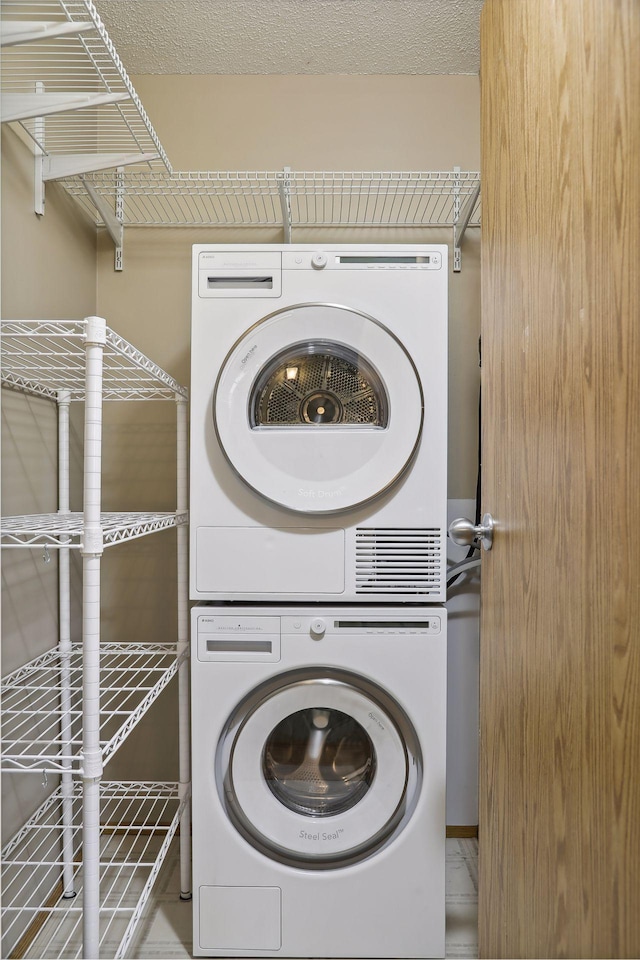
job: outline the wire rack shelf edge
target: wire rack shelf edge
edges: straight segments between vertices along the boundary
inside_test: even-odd
[[[100,956],[120,958],[127,954],[153,885],[164,862],[189,799],[178,783],[148,782],[103,782],[101,789],[101,809],[99,862],[101,886],[108,893],[99,913]],[[26,921],[28,925],[21,942],[24,956],[82,957],[83,876],[80,858],[82,793],[80,784],[76,784],[72,793],[74,865],[76,896],[66,900],[60,896],[59,877],[61,872],[60,839],[66,827],[63,821],[64,795],[60,787],[47,799],[25,825],[3,848],[2,861],[5,878],[2,909],[3,933],[8,940],[15,939],[15,930]],[[40,896],[26,897],[29,877]]]

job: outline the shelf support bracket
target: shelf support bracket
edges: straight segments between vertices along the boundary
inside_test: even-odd
[[[283,167],[283,175],[279,182],[278,186],[282,211],[284,238],[285,243],[291,243],[291,216],[290,193],[290,179],[291,167]]]
[[[454,208],[453,241],[454,261],[453,268],[454,272],[461,272],[461,245],[472,213],[477,201],[480,191],[481,184],[479,180],[474,188],[473,192],[469,195],[463,207],[460,209],[459,187],[454,187]],[[459,172],[459,167],[454,169]]]
[[[93,21],[65,21],[61,22],[51,21],[42,22],[32,21],[4,21],[3,26],[3,34],[0,40],[1,47],[32,43],[69,35],[74,35],[90,31],[94,29]]]
[[[94,95],[86,93],[79,94],[69,93],[49,93],[39,92],[34,95],[6,93],[2,98],[1,117],[2,122],[19,122],[41,116],[74,111],[80,109],[93,108],[130,99],[129,94],[113,93],[107,93]]]
[[[122,219],[124,186],[123,168],[119,167],[116,174],[116,202],[115,214],[104,198],[100,196],[92,183],[83,176],[82,182],[91,200],[102,219],[115,247],[115,270],[122,270],[123,258],[123,244],[124,232]]]

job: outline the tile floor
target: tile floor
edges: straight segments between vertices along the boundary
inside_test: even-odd
[[[139,926],[139,931],[128,955],[141,960],[176,960],[191,957],[191,903],[179,901],[179,865],[177,849],[171,851],[155,885],[155,889]],[[446,940],[446,957],[459,958],[477,958],[477,839],[450,839],[446,841],[447,851],[446,876],[446,907],[447,917]]]

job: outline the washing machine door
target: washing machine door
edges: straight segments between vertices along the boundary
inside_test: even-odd
[[[385,491],[404,474],[417,448],[423,424],[423,394],[416,368],[400,341],[385,327],[364,313],[333,305],[305,304],[278,311],[255,325],[235,344],[223,364],[214,392],[213,414],[217,435],[224,454],[238,475],[263,497],[289,509],[307,513],[337,512],[367,502]]]
[[[259,688],[240,705],[228,722],[217,749],[216,774],[221,798],[234,825],[252,845],[278,861],[307,868],[334,868],[368,857],[404,826],[414,809],[422,779],[422,762],[417,736],[406,716],[383,691],[356,675],[333,670],[286,674]]]

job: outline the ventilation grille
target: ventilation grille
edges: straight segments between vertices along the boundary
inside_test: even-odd
[[[356,528],[356,594],[410,594],[418,596],[434,596],[442,593],[442,564],[443,536],[440,528]]]

